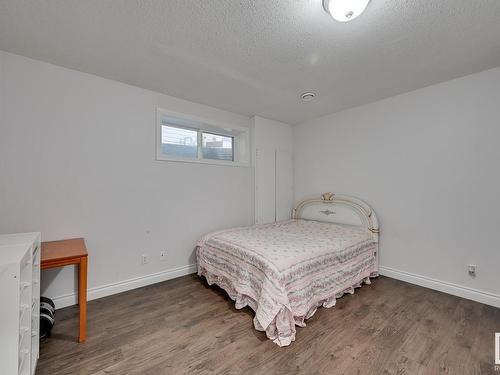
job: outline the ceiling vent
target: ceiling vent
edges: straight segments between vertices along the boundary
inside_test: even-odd
[[[301,93],[301,97],[302,101],[306,102],[311,101],[316,97],[316,94],[313,92],[306,92],[302,94]]]

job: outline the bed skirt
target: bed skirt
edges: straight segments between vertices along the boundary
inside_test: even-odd
[[[330,308],[335,306],[336,300],[346,294],[354,294],[355,289],[360,287],[364,284],[371,284],[370,278],[378,277],[378,272],[368,271],[359,275],[358,280],[348,287],[343,287],[338,290],[333,292],[328,298],[324,298],[316,301],[314,299],[309,306],[308,312],[304,315],[297,316],[285,305],[281,306],[277,309],[277,313],[269,324],[263,325],[258,318],[259,305],[256,300],[238,290],[238,288],[226,277],[212,273],[202,266],[198,265],[198,275],[205,277],[209,285],[215,284],[227,292],[230,298],[235,301],[235,309],[241,309],[248,306],[256,313],[253,323],[256,330],[265,332],[268,338],[281,347],[290,345],[295,340],[296,330],[295,326],[306,327],[305,321],[313,316],[318,307]]]

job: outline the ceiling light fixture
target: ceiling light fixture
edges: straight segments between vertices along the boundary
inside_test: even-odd
[[[346,22],[351,21],[356,18],[363,13],[367,6],[370,0],[323,0],[323,6],[326,12],[330,14],[334,19],[340,22]]]
[[[308,92],[301,94],[301,99],[306,102],[313,100],[316,96],[317,95],[313,92]]]

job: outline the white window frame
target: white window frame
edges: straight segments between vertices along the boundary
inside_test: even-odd
[[[156,115],[156,160],[161,161],[181,162],[218,165],[240,167],[248,167],[249,163],[250,141],[248,128],[225,123],[204,118],[171,111],[161,108],[157,108]],[[197,125],[190,126],[186,125],[170,124],[173,127],[197,131],[198,137],[197,141],[198,147],[198,158],[184,158],[167,155],[162,152],[162,124],[162,120],[164,116],[171,117],[175,117]],[[236,160],[230,161],[226,160],[206,159],[202,157],[202,133],[208,133],[233,138],[233,159],[236,159],[237,151],[237,147],[236,136],[245,138],[246,148],[246,160],[242,161]]]

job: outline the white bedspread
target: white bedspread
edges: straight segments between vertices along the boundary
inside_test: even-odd
[[[224,230],[210,234],[201,239],[197,245],[198,274],[205,276],[209,284],[215,283],[224,289],[236,303],[236,308],[242,308],[248,305],[255,311],[254,325],[256,329],[265,331],[268,337],[280,346],[289,345],[295,338],[295,326],[305,326],[305,320],[313,315],[318,306],[330,307],[335,305],[335,300],[346,292],[353,293],[355,287],[359,287],[363,281],[369,283],[369,277],[378,276],[376,246],[369,231],[364,228],[311,221],[291,220],[276,223]]]

